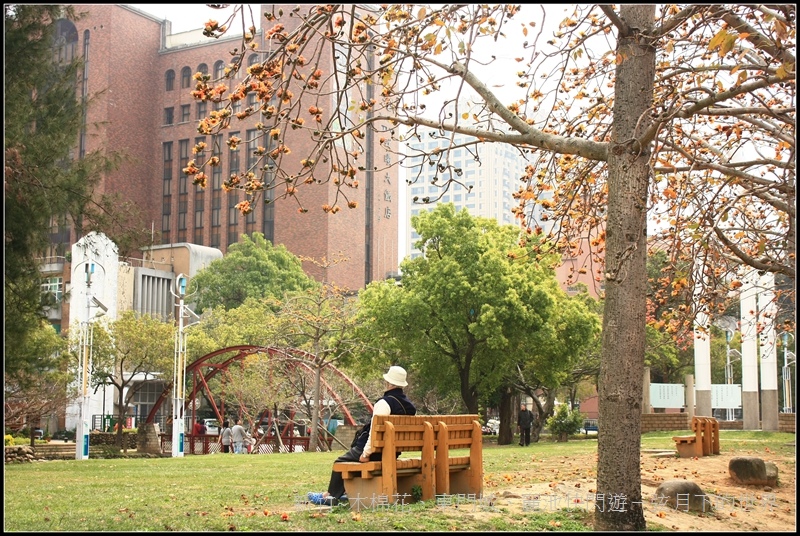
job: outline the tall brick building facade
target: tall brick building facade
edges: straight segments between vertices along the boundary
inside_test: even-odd
[[[398,172],[373,171],[370,162],[390,163],[392,158],[377,142],[367,138],[366,174],[360,177],[360,187],[351,194],[359,207],[334,214],[323,213],[322,205],[332,201],[335,188],[332,183],[308,185],[299,196],[308,212],[299,214],[295,200],[277,200],[269,206],[259,202],[251,214],[244,216],[234,206],[245,198],[243,192],[225,192],[220,184],[232,173],[245,170],[255,160],[251,150],[259,144],[246,142],[254,133],[259,114],[245,121],[232,121],[230,128],[221,132],[217,140],[198,134],[197,123],[211,110],[215,103],[195,101],[190,94],[195,85],[194,74],[202,70],[217,78],[232,61],[231,51],[241,45],[239,36],[214,39],[202,36],[202,29],[171,35],[171,23],[124,5],[79,5],[74,8],[83,15],[77,22],[59,21],[60,33],[69,53],[85,58],[85,70],[78,89],[85,96],[96,96],[90,106],[78,151],[84,153],[102,148],[124,152],[128,158],[120,169],[105,175],[98,193],[118,193],[141,209],[145,226],[153,228],[154,245],[189,243],[221,249],[223,253],[244,234],[260,232],[274,244],[283,244],[295,255],[321,260],[346,260],[323,267],[305,261],[305,271],[317,279],[329,281],[354,290],[371,281],[390,277],[397,272],[398,244]],[[202,140],[210,147],[217,141],[222,149],[223,165],[211,174],[205,190],[195,185],[181,171],[194,156],[191,149]],[[286,134],[295,154],[307,154],[312,142],[307,130]],[[61,232],[49,255],[63,255],[79,237]],[[237,152],[230,151],[225,142],[232,135],[245,140]],[[256,52],[247,51],[243,60],[244,68],[261,59]],[[257,30],[258,51],[268,50],[262,29]]]

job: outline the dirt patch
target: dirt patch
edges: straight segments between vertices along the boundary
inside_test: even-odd
[[[764,452],[725,454],[695,458],[675,458],[674,452],[660,455],[656,452],[643,452],[641,459],[642,497],[646,520],[649,530],[716,532],[745,531],[796,532],[796,457],[778,455],[768,450]],[[593,513],[596,487],[596,455],[561,457],[551,457],[545,460],[538,460],[533,450],[530,456],[530,469],[520,470],[508,475],[487,475],[485,494],[496,496],[496,505],[517,512],[554,511],[568,506],[584,508]],[[684,507],[675,508],[664,504],[655,495],[658,485],[667,480],[688,480],[697,484],[706,494],[709,502],[715,505],[712,511],[705,513],[686,512]],[[778,466],[779,485],[775,488],[737,484],[728,474],[728,463],[734,456],[757,456]],[[550,482],[541,482],[550,475]]]

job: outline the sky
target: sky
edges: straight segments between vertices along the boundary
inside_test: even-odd
[[[221,23],[231,15],[236,4],[228,4],[229,8],[217,9],[211,8],[206,4],[127,4],[161,19],[166,19],[172,21],[172,32],[177,33],[202,28],[209,19],[214,19]],[[259,9],[254,9],[252,14],[259,15]],[[261,4],[253,4],[254,8],[256,8]]]

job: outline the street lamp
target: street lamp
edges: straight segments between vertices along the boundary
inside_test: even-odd
[[[89,364],[92,358],[93,344],[93,320],[104,315],[108,309],[91,294],[92,275],[95,271],[96,263],[88,260],[84,266],[86,289],[86,320],[82,327],[81,334],[81,361],[80,380],[82,397],[81,401],[80,416],[76,431],[76,460],[84,460],[89,458],[89,434],[90,430],[89,415],[89,406],[90,398],[88,386],[89,380]],[[101,309],[92,318],[90,309],[93,305]]]
[[[185,373],[186,363],[186,336],[184,328],[184,319],[192,315],[197,317],[185,304],[187,277],[181,273],[175,278],[174,289],[170,291],[178,300],[178,331],[176,335],[173,373],[172,438],[172,457],[184,457],[184,441],[185,437],[184,424]]]
[[[782,369],[783,389],[784,398],[783,413],[793,413],[792,398],[792,389],[791,366],[795,364],[796,362],[795,354],[788,350],[788,337],[791,336],[793,341],[794,339],[793,335],[787,332],[782,332],[784,355],[784,365]]]
[[[716,319],[713,323],[718,327],[724,330],[726,335],[726,363],[724,371],[725,373],[725,383],[729,385],[733,383],[733,361],[741,358],[741,352],[730,348],[730,344],[733,334],[737,330],[738,326],[736,318],[731,316],[723,316]],[[733,408],[726,408],[726,420],[730,421],[734,420],[734,412]],[[731,355],[737,356],[732,362]]]

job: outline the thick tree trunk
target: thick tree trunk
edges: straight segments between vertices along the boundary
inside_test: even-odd
[[[647,42],[646,36],[653,25],[656,5],[624,5],[620,7],[621,20],[627,25],[627,33],[619,30],[611,149],[609,158],[606,270],[601,371],[599,381],[599,414],[597,498],[594,529],[600,531],[643,531],[646,527],[642,506],[640,463],[640,432],[645,344],[646,288],[646,219],[650,147],[636,144],[636,137],[649,125],[654,86],[655,51]],[[608,500],[624,496],[624,502]]]
[[[498,433],[498,445],[507,445],[512,443],[514,438],[514,430],[517,422],[513,420],[514,397],[511,388],[507,388],[502,391],[499,407],[499,415],[500,425]]]

